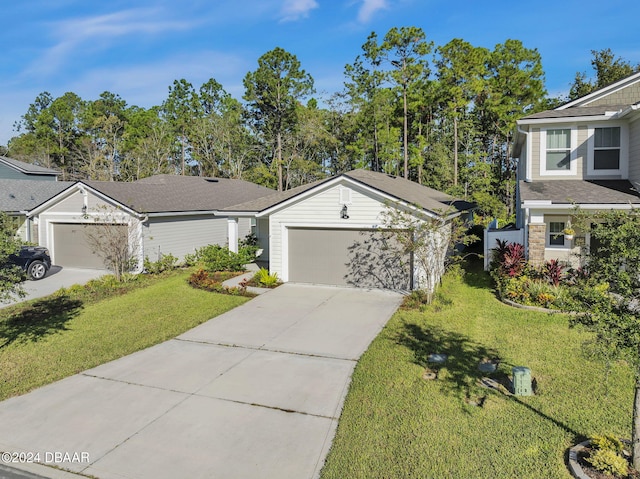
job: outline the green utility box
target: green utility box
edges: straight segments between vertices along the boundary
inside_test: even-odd
[[[533,394],[532,390],[532,386],[531,373],[529,368],[520,366],[512,368],[513,380],[512,379],[513,387],[513,391],[514,395],[519,396],[529,396]]]

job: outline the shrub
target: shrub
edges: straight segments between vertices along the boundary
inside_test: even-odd
[[[187,281],[192,287],[218,293],[245,296],[253,296],[253,294],[248,292],[245,287],[234,287],[230,288],[225,286],[210,275],[210,273],[202,269],[200,269],[192,274],[191,274]]]
[[[609,450],[613,451],[618,454],[622,453],[624,449],[624,445],[621,440],[614,436],[609,434],[605,434],[603,435],[595,435],[590,437],[591,445],[596,448],[602,450]]]
[[[217,245],[209,245],[202,248],[197,251],[197,256],[204,269],[211,272],[220,271],[244,271],[244,266],[247,262],[245,256],[231,252],[228,248]]]
[[[265,268],[261,268],[254,277],[254,279],[258,284],[269,288],[278,285],[279,279],[276,273],[271,273]]]
[[[151,262],[146,256],[144,262],[144,268],[148,273],[153,274],[157,274],[161,273],[165,271],[169,271],[174,270],[177,266],[178,258],[170,254],[163,254],[159,260],[155,262]]]
[[[595,469],[606,474],[610,474],[619,477],[627,476],[628,471],[628,463],[625,458],[617,454],[614,450],[608,449],[598,449],[587,458],[586,459]]]

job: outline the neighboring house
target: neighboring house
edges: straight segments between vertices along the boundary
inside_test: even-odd
[[[536,265],[550,259],[558,259],[574,264],[579,264],[580,245],[590,245],[590,238],[583,232],[577,230],[574,239],[570,239],[564,234],[576,205],[583,210],[629,209],[640,205],[640,72],[555,109],[530,115],[519,120],[513,156],[518,159],[518,200],[517,224],[530,261]]]
[[[47,181],[24,179],[0,179],[0,210],[9,215],[13,220],[18,236],[22,241],[37,243],[38,239],[37,228],[33,222],[27,217],[27,212],[59,193],[73,184],[73,182]]]
[[[56,181],[61,173],[59,171],[23,162],[6,157],[0,156],[0,179],[24,180],[26,179],[33,180]]]
[[[384,212],[388,208],[396,208],[420,218],[443,218],[443,238],[447,237],[446,228],[450,228],[449,220],[470,209],[471,205],[457,200],[446,194],[404,179],[385,174],[362,170],[354,170],[337,176],[223,209],[220,213],[237,218],[256,218],[256,234],[264,253],[260,258],[282,281],[403,290],[421,288],[432,289],[433,285],[425,284],[425,277],[417,266],[419,262],[413,256],[398,257],[387,231]],[[441,263],[434,282],[438,280],[445,265]],[[238,237],[231,230],[229,237]],[[235,223],[229,221],[232,230]],[[232,250],[238,246],[230,244]]]
[[[86,232],[95,225],[111,221],[121,224],[126,231],[131,253],[138,258],[138,271],[142,266],[142,260],[146,257],[155,262],[165,254],[171,254],[181,259],[203,246],[210,244],[227,245],[228,217],[219,215],[218,211],[230,205],[272,194],[273,190],[241,180],[169,175],[159,175],[134,182],[117,182],[81,181],[75,183],[32,210],[28,215],[37,222],[39,244],[49,249],[54,265],[84,268],[104,268],[103,262],[88,243]],[[233,220],[237,234],[241,239],[252,231],[252,218],[244,218],[240,222]]]
[[[0,156],[0,210],[10,216],[14,223],[19,238],[24,241],[38,243],[37,230],[32,223],[27,219],[26,212],[32,209],[69,186],[72,182],[58,182],[59,171]]]

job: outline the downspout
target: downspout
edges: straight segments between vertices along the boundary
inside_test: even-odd
[[[528,183],[532,181],[532,174],[531,159],[529,153],[530,148],[529,135],[529,131],[522,130],[518,124],[517,127],[517,131],[522,134],[526,137],[526,164],[525,177],[524,181]]]
[[[139,219],[139,235],[138,242],[139,240],[138,248],[139,246],[138,264],[135,273],[139,274],[144,272],[144,257],[145,259],[144,250],[144,223],[148,221],[148,215],[144,215],[143,217]]]

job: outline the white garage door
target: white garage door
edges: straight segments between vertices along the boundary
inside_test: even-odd
[[[93,250],[87,241],[86,234],[88,228],[97,228],[93,225],[72,224],[62,223],[57,223],[53,225],[53,256],[52,260],[56,265],[70,267],[96,269],[106,269],[102,258],[97,254]]]
[[[411,269],[410,264],[410,256],[402,254],[391,233],[387,231],[319,228],[288,228],[288,253],[289,281],[293,282],[402,290],[408,290],[410,286]]]

